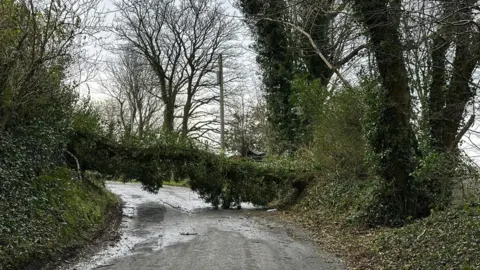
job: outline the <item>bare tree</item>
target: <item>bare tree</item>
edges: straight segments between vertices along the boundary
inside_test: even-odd
[[[442,12],[441,21],[434,33],[431,54],[432,67],[430,71],[431,75],[431,82],[429,88],[428,117],[434,146],[443,150],[455,150],[463,136],[473,123],[473,117],[462,127],[465,109],[468,104],[476,94],[476,86],[472,81],[473,74],[480,60],[480,28],[475,18],[475,11],[480,7],[477,1],[468,0],[451,2],[443,2],[439,7]],[[453,46],[454,57],[449,57],[448,51]]]
[[[163,126],[165,131],[174,131],[176,108],[182,107],[181,118],[181,134],[186,137],[189,132],[189,121],[199,108],[217,100],[207,93],[216,85],[216,74],[218,54],[222,53],[227,57],[234,54],[232,41],[235,40],[238,26],[235,19],[227,16],[224,7],[217,1],[203,0],[194,1],[186,0],[167,0],[163,1],[149,0],[123,0],[115,2],[121,16],[114,30],[119,39],[130,45],[147,60],[154,72],[160,88],[161,98],[164,104],[164,117]]]
[[[160,124],[161,118],[162,103],[160,96],[158,84],[155,83],[155,79],[149,65],[144,61],[142,57],[131,50],[125,49],[118,58],[115,65],[108,67],[108,76],[107,83],[104,87],[106,92],[117,104],[119,121],[123,129],[125,136],[135,135],[142,139],[145,131],[151,130]]]
[[[266,107],[263,101],[251,97],[247,95],[241,94],[234,99],[235,102],[228,107],[228,115],[226,135],[226,145],[229,150],[237,152],[242,156],[247,156],[248,151],[255,150],[266,151],[267,130],[266,113]]]

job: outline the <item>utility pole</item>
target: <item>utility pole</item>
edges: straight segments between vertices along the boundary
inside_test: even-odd
[[[220,87],[220,122],[221,128],[220,126],[221,135],[220,133],[221,150],[222,154],[223,154],[225,150],[224,129],[224,90],[223,69],[223,63],[222,54],[219,55],[218,66],[219,64],[218,80]]]

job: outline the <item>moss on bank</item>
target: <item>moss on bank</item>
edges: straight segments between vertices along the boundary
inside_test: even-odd
[[[38,177],[30,182],[18,184],[16,190],[10,190],[8,194],[0,194],[0,269],[23,269],[28,267],[37,269],[46,263],[62,257],[85,244],[97,235],[98,231],[102,229],[111,211],[119,205],[118,199],[103,187],[86,180],[81,181],[73,178],[70,170],[63,168],[58,168],[50,174]]]

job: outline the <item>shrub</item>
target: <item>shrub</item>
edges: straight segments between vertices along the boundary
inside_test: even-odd
[[[351,220],[359,221],[363,214],[378,184],[375,177],[371,173],[366,154],[367,145],[364,134],[364,119],[366,110],[364,102],[365,92],[363,88],[344,89],[331,93],[314,82],[309,84],[297,80],[297,89],[302,90],[296,94],[297,106],[303,115],[307,115],[311,120],[312,139],[310,144],[305,145],[297,152],[296,156],[303,171],[309,171],[314,179],[309,181],[309,186],[299,204],[299,208],[310,209],[321,209],[336,215],[341,215]],[[311,99],[312,95],[318,98]]]

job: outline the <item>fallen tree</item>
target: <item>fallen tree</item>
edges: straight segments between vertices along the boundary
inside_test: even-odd
[[[189,180],[189,184],[192,190],[198,192],[205,201],[217,207],[221,204],[223,208],[228,208],[235,204],[239,206],[241,202],[247,202],[256,205],[265,205],[277,198],[278,194],[296,178],[293,168],[275,163],[260,163],[249,160],[229,159],[204,150],[190,142],[183,142],[169,143],[165,140],[158,140],[153,144],[147,146],[119,143],[104,136],[86,131],[76,131],[73,136],[68,147],[70,154],[66,158],[72,169],[76,169],[79,165],[82,172],[89,171],[97,171],[102,174],[114,177],[119,177],[127,181],[134,180],[141,182],[144,188],[151,192],[156,192],[162,187],[162,183],[173,178],[177,181]],[[71,159],[73,154],[76,160]]]

